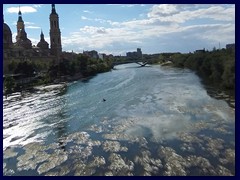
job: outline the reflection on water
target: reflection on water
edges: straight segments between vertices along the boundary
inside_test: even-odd
[[[235,109],[231,107],[224,101],[210,97],[196,76],[190,71],[171,68],[148,67],[142,68],[133,68],[137,65],[129,64],[117,66],[117,70],[111,72],[100,74],[86,82],[75,82],[68,85],[67,89],[63,92],[58,88],[49,87],[44,90],[40,88],[38,92],[26,94],[22,96],[16,95],[3,100],[3,142],[4,158],[3,167],[4,175],[132,175],[235,175]]]

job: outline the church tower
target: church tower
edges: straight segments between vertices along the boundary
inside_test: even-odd
[[[25,31],[24,28],[25,27],[24,22],[22,18],[22,14],[20,10],[20,6],[19,8],[18,16],[17,27],[17,32],[16,41],[20,41],[19,40],[21,36],[21,32],[24,31]]]
[[[17,45],[22,47],[26,49],[31,49],[32,47],[32,46],[31,39],[30,41],[27,37],[27,33],[25,31],[25,27],[24,22],[22,18],[22,14],[20,10],[20,6],[19,8],[18,17],[17,26],[17,30],[16,43]]]
[[[50,42],[51,54],[57,57],[57,59],[58,61],[62,52],[61,38],[61,34],[59,26],[59,18],[57,12],[56,14],[55,4],[52,4],[52,11],[50,15]]]

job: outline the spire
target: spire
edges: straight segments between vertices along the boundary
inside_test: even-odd
[[[20,9],[20,5],[19,7],[18,18],[18,22],[23,22],[22,18],[22,14]]]
[[[20,8],[20,4],[19,6],[19,10],[18,15],[21,16],[22,16],[22,14]]]
[[[41,28],[40,41],[46,41],[44,39],[44,35],[42,31],[42,30]]]
[[[55,5],[56,4],[52,4],[52,14],[56,14]]]

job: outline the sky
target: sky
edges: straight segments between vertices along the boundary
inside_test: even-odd
[[[235,4],[55,4],[56,10],[59,16],[59,22],[61,34],[63,51],[73,51],[77,53],[85,51],[96,50],[100,53],[119,55],[126,55],[126,52],[136,51],[140,47],[144,54],[151,54],[167,52],[179,52],[183,53],[194,52],[195,50],[202,49],[212,50],[214,47],[219,48],[223,48],[230,43],[235,43]],[[42,29],[46,40],[49,44],[49,31],[50,27],[49,16],[51,12],[51,4],[3,4],[3,8],[4,22],[8,24],[13,34],[13,42],[16,42],[16,25],[18,18],[19,5],[27,34],[33,45],[37,45],[40,40],[40,34]]]

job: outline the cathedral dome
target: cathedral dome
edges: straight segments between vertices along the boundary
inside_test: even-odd
[[[40,38],[40,42],[37,44],[37,48],[38,47],[42,49],[48,49],[49,48],[49,44],[45,41],[43,32],[41,31]]]
[[[30,40],[28,39],[23,39],[25,40],[21,39],[15,43],[17,44],[17,45],[22,47],[26,49],[31,49],[32,48],[32,44]]]
[[[8,34],[12,34],[11,31],[10,27],[5,23],[3,23],[3,32],[7,32]]]
[[[49,47],[49,45],[46,41],[42,42],[41,41],[37,44],[37,48],[38,47],[42,49],[48,49]]]
[[[12,34],[11,30],[7,24],[5,23],[3,23],[3,42],[4,48],[9,48],[12,44]]]

